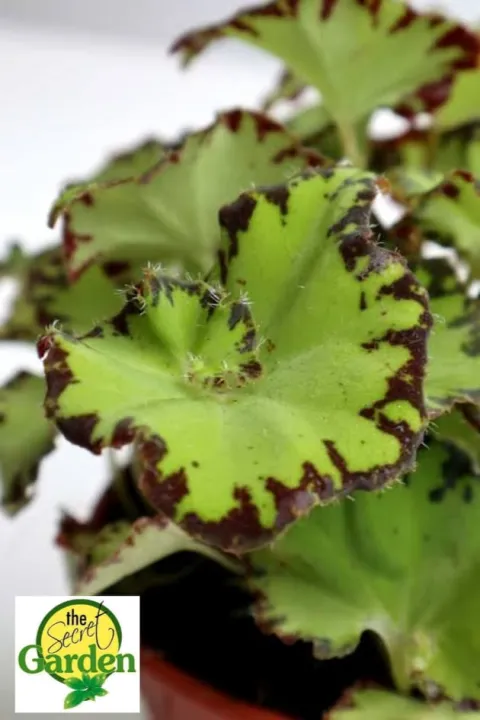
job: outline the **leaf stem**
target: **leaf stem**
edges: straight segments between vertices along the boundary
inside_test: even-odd
[[[355,127],[348,121],[343,120],[338,122],[338,128],[345,154],[355,167],[362,169],[365,167],[365,159],[360,149],[357,135]]]

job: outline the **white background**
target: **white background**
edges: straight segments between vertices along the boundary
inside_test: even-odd
[[[81,0],[0,0],[0,258],[6,251],[9,240],[20,238],[28,248],[38,248],[55,238],[55,233],[46,229],[46,216],[50,205],[64,181],[89,173],[109,154],[154,133],[167,138],[188,127],[200,127],[212,121],[214,111],[239,106],[254,107],[276,75],[278,65],[273,59],[232,42],[215,48],[185,72],[179,70],[177,60],[167,55],[167,46],[176,34],[194,25],[219,19],[245,3],[234,0]],[[57,451],[43,464],[36,500],[14,521],[0,516],[0,719],[13,718],[13,600],[15,595],[61,595],[69,593],[59,552],[51,545],[61,507],[82,518],[87,515],[106,479],[103,461],[60,441]],[[0,346],[0,382],[20,367],[41,370],[32,350],[11,343]],[[454,0],[442,4],[469,19],[480,19],[480,0]],[[0,287],[0,314],[3,310],[9,287]]]

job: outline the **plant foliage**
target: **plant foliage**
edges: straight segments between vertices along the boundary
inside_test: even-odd
[[[15,244],[0,266],[0,277],[16,281],[17,293],[0,329],[0,339],[37,343],[46,379],[22,372],[0,389],[0,466],[5,510],[13,513],[27,503],[43,457],[52,450],[56,433],[93,453],[129,446],[128,465],[114,471],[109,488],[91,522],[64,516],[58,541],[68,552],[75,593],[139,592],[161,584],[159,567],[173,554],[193,553],[223,565],[252,596],[252,614],[261,630],[288,643],[309,643],[315,658],[351,657],[365,633],[378,639],[393,686],[350,688],[324,720],[449,720],[477,716],[480,709],[479,557],[480,549],[480,46],[479,33],[439,14],[419,13],[398,0],[274,0],[211,26],[186,33],[171,48],[187,63],[219,39],[234,38],[274,55],[285,64],[278,82],[265,97],[263,111],[240,108],[222,111],[210,126],[186,133],[173,144],[152,138],[106,161],[92,176],[67,183],[50,209],[49,224],[59,228],[59,243],[31,256]],[[72,679],[65,709],[105,694],[102,678]],[[384,139],[374,136],[371,122],[380,107],[401,115],[405,129]],[[380,195],[398,203],[401,218],[395,222],[381,216]],[[292,110],[284,126],[274,117],[281,103]],[[313,88],[318,99],[308,108],[300,102]]]

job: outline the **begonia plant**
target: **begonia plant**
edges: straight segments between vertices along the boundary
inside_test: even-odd
[[[15,278],[19,290],[0,332],[1,339],[37,343],[45,377],[20,371],[0,391],[0,465],[4,509],[14,515],[32,499],[39,467],[58,435],[96,455],[128,446],[128,459],[114,465],[110,486],[93,520],[63,517],[57,541],[67,550],[75,594],[158,592],[158,614],[162,613],[162,593],[191,571],[192,557],[216,565],[248,598],[247,609],[258,633],[291,648],[306,647],[313,664],[337,675],[337,695],[315,688],[315,716],[338,720],[448,720],[480,716],[480,469],[480,42],[476,31],[438,14],[423,14],[396,0],[275,0],[179,38],[171,48],[187,64],[216,42],[231,37],[276,56],[285,65],[276,87],[265,93],[264,108],[223,109],[209,127],[189,132],[172,145],[152,138],[108,161],[95,175],[67,184],[50,209],[49,225],[58,229],[59,243],[31,256],[15,244],[0,267],[0,276]],[[344,670],[367,637],[374,640],[383,673]],[[404,128],[388,138],[375,136],[373,120],[385,108],[399,117]],[[264,704],[306,719],[300,710],[272,700]],[[381,209],[382,197],[396,206],[398,219],[390,220]],[[313,88],[319,97],[312,106],[301,105],[301,97]],[[278,117],[280,104],[290,110],[282,125]]]

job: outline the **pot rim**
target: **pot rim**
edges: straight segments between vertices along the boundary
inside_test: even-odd
[[[259,708],[231,697],[183,671],[162,658],[160,653],[150,648],[142,646],[141,651],[141,678],[142,690],[146,690],[145,695],[147,704],[152,688],[146,688],[142,679],[147,674],[157,681],[164,691],[174,697],[185,697],[200,710],[207,713],[211,713],[211,717],[220,720],[238,720],[245,718],[249,720],[288,720],[286,716],[271,710]]]

